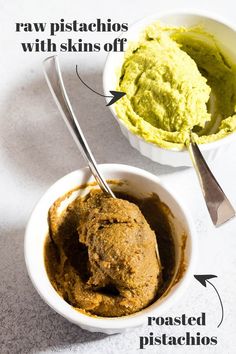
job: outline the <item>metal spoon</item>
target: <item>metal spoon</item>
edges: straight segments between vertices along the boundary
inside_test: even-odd
[[[65,89],[57,56],[52,56],[47,58],[43,61],[44,73],[50,90],[54,99],[71,134],[73,138],[80,150],[84,158],[87,162],[92,174],[103,192],[115,198],[114,194],[111,190],[107,183],[99,171],[97,164],[89,147],[78,122],[73,111]]]
[[[195,143],[190,134],[190,141],[187,145],[188,150],[194,167],[198,177],[203,194],[210,216],[214,225],[219,226],[223,224],[227,221],[235,216],[235,211],[216,179],[212,173],[203,156],[196,142]]]

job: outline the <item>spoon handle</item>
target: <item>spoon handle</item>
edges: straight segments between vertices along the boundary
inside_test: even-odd
[[[213,223],[215,226],[219,226],[235,216],[235,211],[225,194],[212,173],[205,160],[197,144],[192,140],[191,141],[188,146],[189,151],[193,165],[197,174],[206,204]]]
[[[83,156],[88,163],[88,165],[93,175],[101,189],[106,193],[110,195],[115,199],[115,196],[106,182],[100,174],[97,168],[97,165],[95,160],[85,138],[78,122],[73,111],[65,89],[57,56],[52,56],[45,59],[43,63],[45,77],[53,97],[73,138],[80,150]]]

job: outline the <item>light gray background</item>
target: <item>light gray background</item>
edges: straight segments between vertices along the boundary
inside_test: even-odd
[[[14,22],[57,21],[61,18],[68,20],[91,21],[98,17],[131,23],[141,17],[158,11],[183,8],[204,10],[221,15],[235,23],[236,19],[236,5],[229,0],[221,1],[216,0],[182,1],[167,0],[123,1],[47,1],[14,0],[0,1],[1,51],[0,99],[1,137],[0,164],[1,162],[0,205],[1,234],[0,241],[0,267],[1,271],[0,292],[0,353],[132,353],[139,352],[139,336],[147,334],[152,330],[155,334],[162,333],[171,333],[176,336],[180,335],[191,328],[149,328],[144,326],[128,333],[109,336],[85,331],[71,324],[50,309],[41,299],[34,289],[27,275],[24,261],[23,248],[24,231],[27,220],[34,205],[51,184],[66,173],[84,166],[84,162],[69,134],[56,108],[45,82],[42,71],[41,61],[48,54],[23,54],[19,42],[45,37],[43,34],[15,34],[14,29]],[[77,63],[84,80],[95,89],[102,93],[102,72],[106,56],[105,52],[95,53],[65,54],[60,55],[65,80],[71,100],[85,134],[98,162],[102,163],[111,162],[130,164],[147,170],[159,176],[180,196],[192,213],[196,227],[200,245],[200,254],[196,273],[212,273],[218,276],[214,282],[222,297],[225,310],[225,320],[218,330],[217,325],[220,319],[220,305],[216,295],[212,288],[204,288],[193,279],[191,285],[182,300],[164,315],[176,316],[185,313],[189,315],[198,315],[204,310],[207,314],[207,326],[203,328],[194,328],[193,333],[199,330],[202,335],[218,336],[218,345],[214,347],[149,347],[144,353],[202,353],[235,354],[236,308],[236,289],[235,284],[236,250],[235,220],[216,230],[210,222],[194,171],[186,168],[173,169],[150,161],[131,148],[114,121],[102,98],[92,93],[82,86],[75,75],[74,68]],[[232,202],[236,207],[236,157],[234,144],[223,159],[215,161],[210,165]],[[114,40],[115,34],[104,34],[90,33],[82,37],[85,41],[104,42]],[[77,39],[79,35],[66,34],[54,38],[59,41],[68,36]]]

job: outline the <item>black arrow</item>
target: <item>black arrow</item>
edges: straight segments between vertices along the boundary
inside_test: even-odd
[[[117,91],[108,91],[112,94],[110,95],[104,95],[100,93],[99,93],[90,87],[84,82],[79,74],[78,70],[78,66],[76,64],[76,73],[81,82],[89,89],[93,92],[99,95],[100,96],[108,98],[111,98],[110,102],[105,106],[109,106],[113,104],[126,94],[125,92]]]
[[[216,275],[204,274],[206,275],[195,275],[193,276],[197,279],[205,288],[208,282],[215,290],[217,294],[220,301],[221,306],[222,314],[221,320],[217,327],[219,327],[223,321],[224,315],[224,310],[222,301],[218,292],[216,288],[209,280],[210,279],[217,277]]]

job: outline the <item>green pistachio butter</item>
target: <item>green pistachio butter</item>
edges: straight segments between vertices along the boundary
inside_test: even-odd
[[[189,139],[189,135],[192,131],[194,139],[199,143],[207,143],[221,138],[236,130],[236,71],[234,65],[229,63],[217,45],[214,37],[199,27],[187,28],[162,27],[157,23],[147,28],[137,43],[130,44],[125,56],[119,79],[118,90],[125,92],[125,96],[117,102],[115,108],[118,116],[131,132],[140,136],[147,141],[158,145],[164,148],[181,149]]]

